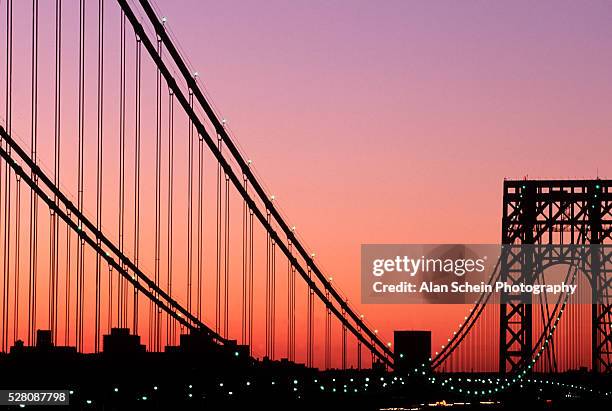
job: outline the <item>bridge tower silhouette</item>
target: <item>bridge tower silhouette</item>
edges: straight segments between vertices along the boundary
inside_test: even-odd
[[[505,181],[503,191],[502,244],[604,244],[612,239],[612,181],[598,180],[531,180]],[[499,369],[501,373],[514,372],[530,360],[533,350],[533,311],[529,295],[517,293],[513,295],[507,295],[507,303],[500,306],[500,322]],[[594,372],[612,373],[612,304],[593,304],[591,316],[591,367]],[[612,275],[608,266],[597,258],[592,258],[591,276],[590,281],[594,301],[609,301],[609,291],[612,285]],[[506,268],[502,268],[501,278],[512,283],[534,280],[526,277],[532,270],[522,270],[512,273]]]

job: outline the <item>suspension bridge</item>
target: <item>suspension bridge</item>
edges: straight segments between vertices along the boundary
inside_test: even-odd
[[[402,385],[409,374],[426,376],[426,382],[444,391],[485,397],[526,384],[556,384],[567,391],[608,396],[604,389],[534,377],[579,370],[604,378],[612,372],[612,304],[576,305],[568,295],[557,301],[526,301],[524,295],[511,295],[505,304],[492,304],[487,293],[466,310],[465,320],[449,331],[448,341],[417,366],[401,367],[405,353],[393,349],[365,319],[316,260],[257,173],[203,87],[203,77],[190,64],[162,13],[145,0],[25,2],[4,1],[3,6],[3,96],[0,123],[0,244],[2,252],[0,353],[20,352],[38,346],[74,348],[75,353],[101,354],[116,341],[140,338],[148,353],[169,353],[190,347],[193,352],[214,352],[221,368],[236,358],[288,368],[300,364],[316,372],[313,379],[316,391],[360,392]],[[547,181],[504,181],[501,244],[606,244],[612,237],[612,180]],[[568,271],[568,278],[588,290],[609,290],[612,281],[605,256],[587,275]],[[520,280],[505,259],[501,259],[490,279]],[[336,370],[363,371],[358,384],[352,376],[336,387]],[[441,376],[465,373],[489,375],[471,379]],[[304,395],[287,377],[287,388]],[[386,374],[374,383],[373,370]],[[385,372],[402,371],[394,381]]]

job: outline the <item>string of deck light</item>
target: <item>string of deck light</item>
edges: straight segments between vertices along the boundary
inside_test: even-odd
[[[527,372],[533,368],[551,340],[564,311],[566,305],[570,294],[566,294],[564,301],[552,327],[549,328],[549,332],[535,357],[531,361],[524,370],[518,372],[516,376],[511,379],[505,378],[500,390],[500,380],[498,377],[494,383],[490,379],[486,380],[493,386],[487,390],[465,390],[465,394],[470,395],[488,395],[501,392],[524,380]],[[557,383],[559,386],[572,388],[577,387],[585,391],[594,392],[591,388],[584,387],[577,385]],[[455,389],[455,385],[450,385],[449,390],[455,392],[464,393],[464,388],[459,388]],[[453,381],[452,376],[442,380],[440,386],[445,387],[448,382]],[[427,381],[434,384],[439,380],[432,376],[427,378]],[[466,382],[472,382],[472,380],[485,382],[485,380],[475,379],[466,379]],[[612,394],[609,392],[598,392],[606,397]],[[575,269],[572,278],[572,282],[575,280],[577,269]],[[424,368],[420,373],[425,376],[427,373]],[[538,345],[542,339],[542,336],[538,342]],[[415,373],[418,373],[418,369],[415,369]],[[462,382],[461,377],[457,381]]]
[[[334,395],[348,395],[372,392],[376,393],[385,392],[392,392],[406,385],[408,376],[389,375],[380,377],[370,376],[361,377],[353,376],[342,377],[332,376],[318,376],[313,378],[311,383],[309,377],[287,377],[284,387],[298,398],[302,396],[319,392]],[[257,386],[264,390],[266,386],[271,387],[277,387],[278,377],[273,377],[267,382],[254,380],[251,376],[237,381],[226,381],[222,379],[215,381],[212,385],[213,391],[208,391],[207,387],[201,387],[200,392],[216,392],[224,396],[242,396],[257,392]],[[599,394],[606,398],[612,396],[610,392],[599,391],[587,386],[537,378],[526,378],[519,387],[523,388],[523,383],[542,387],[559,388],[593,394]],[[502,381],[507,382],[509,378],[476,378],[452,377],[448,380],[464,381],[485,384],[491,384]],[[465,395],[494,395],[500,393],[500,389],[487,388],[479,390],[466,390],[458,389],[453,392]],[[146,401],[158,391],[164,388],[153,384],[151,391],[138,393],[135,399]],[[190,399],[194,397],[194,385],[189,383],[186,387],[186,397]],[[110,387],[114,393],[119,393],[119,386]],[[93,400],[85,400],[86,404],[90,405]],[[74,395],[75,391],[70,389],[70,395]]]

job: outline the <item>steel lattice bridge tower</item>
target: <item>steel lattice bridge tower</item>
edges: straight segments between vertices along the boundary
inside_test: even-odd
[[[537,180],[505,181],[503,197],[502,244],[604,244],[612,240],[612,180]],[[534,345],[533,306],[525,303],[529,296],[518,294],[508,296],[509,302],[500,307],[500,341],[499,368],[502,373],[511,372],[522,366],[531,359]],[[593,304],[591,316],[591,367],[594,372],[610,373],[612,369],[612,338],[610,330],[612,322],[612,304]],[[612,276],[606,260],[593,259],[589,279],[594,297],[603,292],[609,293],[612,282]],[[502,267],[502,279],[512,282],[530,281],[524,277],[529,270],[512,270]],[[532,263],[526,258],[525,264]]]

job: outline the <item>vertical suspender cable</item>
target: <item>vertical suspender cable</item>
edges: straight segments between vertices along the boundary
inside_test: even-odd
[[[38,248],[37,243],[38,199],[34,191],[35,190],[31,190],[30,202],[31,206],[30,211],[30,256],[29,269],[30,273],[29,294],[29,327],[28,344],[31,345],[35,343],[36,314],[37,252]],[[31,79],[32,83],[31,132],[31,158],[35,165],[37,162],[37,134],[38,112],[37,108],[38,90],[37,86],[38,76],[38,0],[33,0],[32,5],[33,9],[32,18],[32,64]],[[36,175],[32,170],[31,176],[35,184],[39,181]]]
[[[85,0],[80,0],[79,35],[79,89],[78,144],[78,210],[80,214],[83,210],[83,179],[84,139],[84,90],[85,84],[84,80],[85,72]],[[77,259],[77,284],[76,301],[77,309],[75,331],[76,337],[77,349],[82,351],[83,347],[82,334],[83,310],[83,270],[84,266],[83,262],[84,256],[83,251],[84,239],[77,237],[78,242]],[[79,229],[81,225],[80,219],[78,223]]]
[[[62,11],[61,0],[56,0],[55,43],[55,79],[54,124],[54,182],[57,187],[59,184],[61,136],[60,130],[61,110],[61,37]],[[58,221],[53,211],[51,211],[51,241],[50,270],[50,322],[49,326],[55,343],[57,343],[57,318],[58,278]],[[55,194],[54,202],[58,201]]]
[[[167,272],[168,294],[172,299],[173,249],[173,185],[174,179],[173,175],[174,171],[174,119],[173,108],[174,96],[172,90],[169,90],[168,113],[168,201],[167,205],[168,221],[168,251]],[[175,338],[174,334],[176,321],[169,314],[167,317],[167,345],[174,344]]]
[[[266,334],[265,337],[266,347],[265,356],[269,358],[270,356],[270,321],[271,313],[270,315],[271,308],[270,299],[271,290],[270,269],[270,236],[269,232],[266,232],[266,274],[265,297],[266,300],[265,305],[265,321],[266,319],[265,330]],[[270,215],[269,210],[266,209],[266,219],[269,223],[270,219]]]
[[[311,355],[310,363],[310,367],[314,367],[315,360],[314,357],[315,334],[314,327],[314,291],[309,288],[309,304],[310,308],[309,312],[310,320],[310,326],[309,330],[310,336],[310,357]],[[312,277],[312,271],[311,274]]]
[[[9,244],[7,241],[9,226],[6,216],[6,209],[8,201],[10,180],[8,178],[8,171],[5,167],[5,189],[4,206],[5,214],[3,236],[3,254],[2,280],[1,295],[2,305],[0,321],[0,352],[7,352],[8,342],[8,314],[10,278],[7,261],[7,251]],[[2,189],[1,169],[0,167],[0,194]],[[2,143],[0,140],[0,146]]]
[[[100,231],[102,224],[102,207],[103,157],[103,82],[104,78],[103,74],[104,42],[104,0],[99,0],[98,11],[98,51],[97,86],[97,164],[96,168],[97,172],[97,187],[96,192],[97,202],[96,211],[97,209],[96,228]],[[101,278],[101,256],[98,252],[96,256],[95,303],[95,331],[94,352],[99,352],[100,337],[101,331]],[[100,247],[100,239],[96,236],[96,244]]]
[[[49,236],[48,241],[49,261],[48,294],[48,329],[51,331],[53,339],[53,326],[52,328],[53,320],[53,296],[54,292],[53,277],[53,273],[54,261],[53,263],[54,243],[55,236],[54,233],[54,213],[51,208],[49,211]]]
[[[227,339],[229,335],[229,331],[228,327],[229,323],[229,279],[230,257],[230,215],[229,178],[227,174],[225,177],[225,256],[224,267],[225,271],[224,280],[224,331],[223,336]]]
[[[159,286],[160,274],[160,264],[161,214],[161,143],[161,83],[161,75],[159,69],[157,69],[156,76],[156,143],[155,176],[155,244],[154,248],[155,260],[154,266],[155,274],[155,285]],[[158,308],[150,300],[150,322],[151,326],[150,333],[150,340],[155,351],[159,351],[159,321]],[[161,40],[158,36],[157,41],[157,52],[161,57]]]
[[[20,236],[21,204],[20,176],[16,174],[16,199],[15,204],[16,208],[15,225],[15,276],[14,303],[14,341],[19,340],[19,302],[20,280],[20,248],[19,244]]]
[[[216,260],[216,296],[215,301],[216,305],[215,310],[215,331],[219,334],[221,326],[221,250],[222,246],[221,241],[221,214],[222,210],[221,205],[221,164],[218,162],[217,173],[217,194],[216,199],[217,203],[216,214],[216,253],[217,251]],[[222,141],[220,135],[218,135],[218,145],[220,152],[222,147]]]
[[[125,96],[127,83],[126,76],[126,65],[125,63],[127,54],[126,47],[126,17],[122,9],[122,20],[123,26],[121,35],[123,39],[124,57],[124,62],[122,67],[123,87],[123,108],[122,112],[123,116],[123,132],[122,145],[121,149],[123,154],[123,164],[122,171],[123,189],[122,208],[122,229],[123,237],[122,244],[125,250],[125,220],[126,216],[125,201],[126,181],[125,183],[126,167],[125,163],[126,159],[126,135],[125,126],[127,105]],[[121,281],[123,282],[122,291],[122,296],[121,303],[122,311],[121,327],[128,327],[128,280],[121,275]],[[122,268],[126,269],[126,265],[122,263]]]
[[[140,218],[140,154],[141,132],[140,128],[141,118],[141,39],[136,36],[135,77],[135,140],[134,193],[134,263],[137,268],[139,264],[139,254],[140,232],[139,228]],[[134,286],[133,297],[133,333],[138,334],[138,289]]]
[[[271,316],[270,333],[271,331],[270,340],[271,340],[270,353],[271,359],[275,359],[275,316],[276,312],[275,308],[276,298],[276,269],[275,271],[276,264],[275,251],[276,245],[274,240],[271,240]]]
[[[359,340],[358,339],[357,346],[357,369],[360,370],[362,369],[362,342]],[[362,327],[358,326],[358,331],[361,332],[361,328]],[[343,327],[343,331],[345,331],[345,327]],[[342,355],[345,356],[345,354]]]
[[[296,361],[296,267],[292,265],[291,270],[291,351],[292,361]]]
[[[56,93],[57,97],[56,104],[57,109],[56,118],[56,149],[55,151],[56,157],[54,162],[56,166],[55,174],[56,185],[59,185],[60,179],[61,153],[61,77],[62,37],[62,0],[57,0],[57,13],[58,17],[57,30],[57,55],[56,59],[57,63],[57,67],[56,71],[57,75],[57,89]],[[55,343],[57,343],[57,329],[58,315],[57,311],[59,294],[58,285],[59,287],[59,233],[57,225],[59,220],[54,215],[55,225],[55,233],[54,270],[54,281],[55,285],[54,304],[54,323],[53,321],[54,330],[53,334]]]
[[[119,107],[119,191],[118,222],[119,252],[124,253],[125,206],[125,128],[126,106],[126,53],[125,46],[126,18],[124,12],[121,10],[120,21],[120,78]],[[119,327],[126,327],[124,320],[126,311],[125,300],[126,288],[127,284],[125,279],[118,275],[117,312],[117,323]],[[109,312],[112,311],[112,303],[109,301]],[[123,269],[126,264],[120,263]]]
[[[198,318],[202,319],[202,292],[203,294],[202,261],[203,235],[202,231],[203,227],[202,215],[203,177],[203,139],[198,134],[198,178],[197,209],[197,314]]]
[[[324,345],[325,351],[325,359],[324,361],[325,369],[331,369],[331,312],[327,306],[325,306],[325,341]],[[329,291],[325,289],[325,296],[328,301],[329,299]]]
[[[249,257],[248,267],[249,273],[249,282],[248,286],[249,300],[248,304],[249,310],[248,317],[249,315],[248,325],[249,323],[248,339],[252,347],[253,343],[253,323],[254,301],[254,267],[253,262],[254,262],[253,219],[253,210],[249,210],[249,228],[248,232],[249,238],[249,251],[248,249]]]
[[[292,281],[292,266],[291,261],[292,260],[288,259],[287,268],[287,327],[288,325],[287,334],[287,357],[289,361],[293,361],[292,354],[292,325],[293,317],[292,292],[293,288]],[[292,255],[292,244],[290,239],[287,240],[290,255]]]
[[[107,326],[107,333],[110,334],[113,324],[113,317],[112,319],[113,313],[112,306],[114,302],[113,297],[114,293],[113,292],[113,269],[112,265],[108,264],[108,297]],[[118,277],[118,285],[122,281]]]
[[[193,243],[193,123],[191,119],[189,119],[188,142],[188,210],[187,239],[187,309],[191,312],[192,302],[192,279],[193,269],[192,265]],[[193,104],[193,94],[190,88],[189,93],[189,103],[191,107]]]
[[[70,311],[71,303],[71,242],[71,228],[66,224],[66,250],[65,283],[65,313],[64,315],[65,319],[64,342],[65,347],[70,345],[70,317],[71,309]],[[68,218],[71,218],[71,214],[69,210],[67,213]]]
[[[345,370],[347,369],[347,331],[346,327],[343,323],[342,326],[342,369]],[[345,312],[344,308],[342,308],[341,313],[343,317],[345,316]]]
[[[4,222],[4,246],[3,262],[5,281],[4,279],[3,320],[3,332],[2,351],[8,351],[9,296],[10,284],[9,272],[10,268],[10,217],[9,213],[11,189],[11,169],[7,162],[5,162],[5,175]],[[7,0],[6,33],[6,101],[5,126],[8,133],[11,133],[12,97],[12,0]],[[11,147],[7,144],[5,148],[10,157],[11,151]],[[16,271],[15,276],[15,283],[18,284],[18,276]],[[15,301],[14,312],[17,312],[18,307]],[[19,290],[15,287],[15,296]],[[14,334],[16,341],[17,337],[17,330]],[[18,230],[15,235],[19,238]],[[14,326],[16,329],[17,320]],[[17,314],[14,318],[17,319]]]
[[[248,283],[247,266],[247,238],[248,233],[247,218],[247,208],[246,201],[243,199],[242,208],[242,295],[241,328],[241,332],[242,344],[248,344],[247,335],[247,302],[248,292],[247,287]],[[243,186],[246,191],[248,189],[246,176],[243,172]]]
[[[313,302],[313,291],[309,286],[307,289],[307,296],[308,300],[307,309],[307,366],[312,368],[313,364]],[[310,279],[312,275],[310,265],[308,268],[308,278]]]

